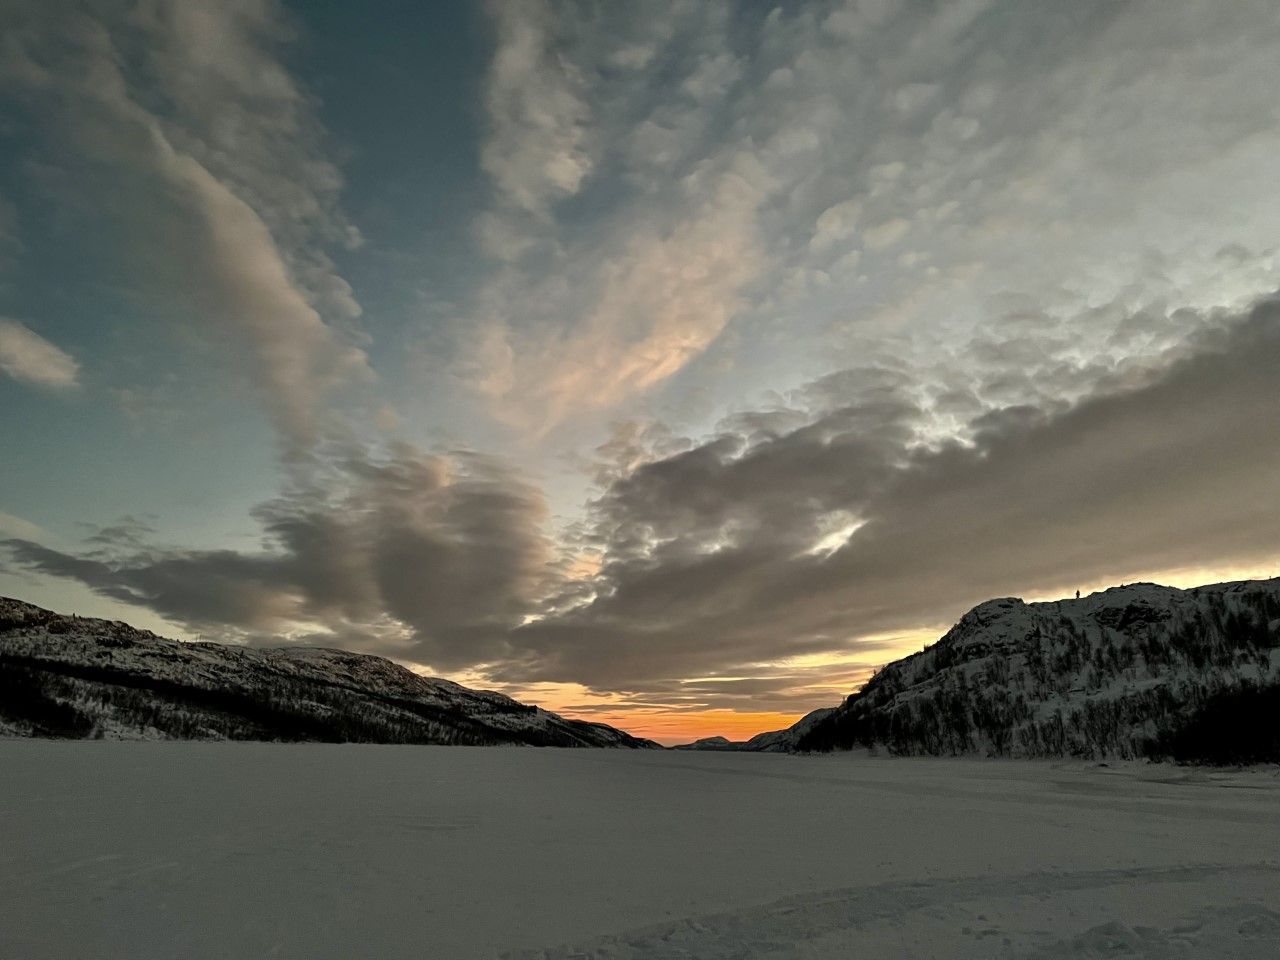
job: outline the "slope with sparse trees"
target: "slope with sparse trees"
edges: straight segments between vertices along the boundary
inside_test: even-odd
[[[822,751],[860,746],[906,755],[983,755],[1006,757],[1160,758],[1224,763],[1280,761],[1280,579],[1211,585],[1187,590],[1142,583],[1113,588],[1081,599],[1029,604],[1017,599],[994,599],[971,610],[941,640],[921,652],[888,665],[839,707],[793,739],[798,751]]]
[[[61,615],[12,599],[0,598],[0,735],[73,738],[307,741],[434,744],[636,747],[657,746],[605,725],[569,719],[493,692],[473,690],[446,680],[421,676],[384,658],[335,650],[298,647],[259,649],[210,643],[184,643],[165,639],[120,622]]]

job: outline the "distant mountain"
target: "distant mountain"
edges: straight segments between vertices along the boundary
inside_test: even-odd
[[[859,746],[883,749],[895,754],[1116,758],[1148,757],[1225,763],[1280,761],[1280,579],[1211,585],[1185,590],[1145,583],[1117,587],[1080,599],[1028,604],[1013,598],[991,600],[969,611],[937,644],[885,667],[839,707],[799,731],[801,724],[773,735],[799,751],[821,751]]]
[[[731,741],[721,735],[699,739],[689,743],[672,745],[670,749],[681,750],[726,751],[738,749],[743,745],[739,742]]]
[[[171,641],[120,622],[60,615],[17,600],[0,597],[0,735],[75,738],[292,741],[654,748],[659,746],[602,724],[567,719],[496,693],[476,691],[442,679],[422,677],[384,658],[327,649],[288,647],[265,649]]]
[[[672,749],[707,751],[790,752],[796,749],[799,739],[806,734],[816,725],[835,712],[839,708],[821,708],[806,715],[786,730],[764,732],[744,741],[731,741],[721,736],[703,738],[688,744],[675,745]]]

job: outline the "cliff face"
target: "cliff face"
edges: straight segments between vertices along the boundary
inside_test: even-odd
[[[0,732],[20,736],[132,739],[217,739],[448,744],[515,744],[555,746],[657,747],[606,725],[571,720],[493,692],[472,690],[443,679],[423,677],[384,658],[326,649],[290,647],[259,649],[168,640],[119,622],[64,616],[12,599],[0,598]]]

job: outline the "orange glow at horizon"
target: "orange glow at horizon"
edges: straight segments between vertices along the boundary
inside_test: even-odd
[[[667,746],[685,743],[712,736],[722,736],[735,741],[745,740],[759,733],[783,729],[790,726],[802,717],[803,713],[757,712],[741,712],[728,709],[710,709],[701,711],[675,712],[653,709],[624,711],[610,714],[606,711],[574,714],[571,710],[563,714],[578,719],[607,724],[622,730],[634,736],[653,740]]]

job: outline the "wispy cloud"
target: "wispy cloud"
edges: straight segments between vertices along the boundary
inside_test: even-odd
[[[6,536],[27,539],[40,539],[47,535],[45,531],[36,524],[15,515],[0,511],[0,532]]]
[[[595,22],[570,5],[493,5],[498,40],[488,82],[489,133],[483,161],[497,188],[498,203],[477,221],[482,245],[503,264],[477,295],[465,342],[477,372],[473,380],[502,418],[541,434],[582,409],[604,409],[667,380],[705,350],[740,306],[744,284],[759,273],[760,250],[755,228],[756,207],[770,192],[769,175],[749,152],[728,152],[695,174],[677,169],[689,161],[681,135],[695,136],[739,77],[740,65],[724,48],[724,14],[692,4],[676,4],[663,19],[618,10]],[[563,214],[563,202],[587,189],[597,176],[605,215],[586,229]],[[661,65],[678,83],[669,102],[645,72]],[[678,192],[646,207],[639,195],[651,193],[658,177]]]
[[[556,48],[557,15],[546,0],[533,0],[520,4],[493,2],[488,7],[496,29],[496,47],[484,99],[491,127],[480,161],[506,203],[531,214],[545,215],[550,202],[576,194],[594,164],[587,143],[592,113],[584,97],[585,78]]]
[[[523,330],[503,323],[495,310],[484,329],[483,377],[477,382],[505,419],[541,433],[583,409],[605,409],[667,380],[699,355],[721,333],[742,302],[744,286],[756,277],[762,256],[754,224],[757,207],[767,192],[767,176],[750,155],[743,155],[717,176],[713,193],[701,201],[696,191],[689,199],[698,206],[666,233],[638,226],[621,253],[594,263],[583,281],[590,298],[573,326]],[[579,295],[556,284],[535,284],[523,300],[527,306],[546,315]],[[517,278],[509,278],[501,296],[502,310],[515,304]]]
[[[320,434],[324,397],[333,387],[369,376],[366,354],[321,315],[321,308],[340,321],[360,312],[344,282],[332,270],[321,244],[357,239],[336,211],[337,171],[317,153],[319,136],[311,105],[269,51],[286,30],[280,9],[268,0],[208,6],[149,0],[133,16],[99,19],[89,13],[54,13],[36,4],[19,4],[12,13],[0,70],[14,95],[25,96],[47,119],[47,133],[74,147],[111,188],[99,198],[132,234],[140,285],[160,285],[212,331],[226,334],[252,359],[251,370],[289,453],[305,450]],[[133,92],[140,81],[158,85],[164,101],[141,100]]]
[[[489,169],[503,202],[482,216],[480,229],[501,261],[461,321],[473,382],[506,420],[542,429],[578,416],[593,420],[663,386],[710,350],[726,382],[698,384],[733,395],[733,384],[846,366],[885,334],[913,337],[930,361],[1007,321],[992,303],[1012,295],[1061,326],[1100,304],[1121,304],[1124,312],[1174,301],[1198,309],[1243,304],[1269,288],[1277,253],[1276,208],[1268,188],[1280,133],[1259,77],[1273,77],[1280,26],[1267,3],[1244,2],[1224,17],[1219,4],[1103,3],[997,11],[991,4],[809,3],[759,13],[742,6],[671,3],[658,18],[549,0],[546,4],[496,6],[500,40],[490,72],[491,87],[509,89],[516,65],[527,72],[520,97],[494,115],[487,149],[509,166]],[[1098,315],[1078,349],[1102,352],[1109,329]],[[1218,254],[1236,243],[1252,253],[1245,261],[1223,261]],[[736,175],[749,189],[726,189]]]
[[[55,390],[65,390],[79,386],[80,364],[61,349],[18,321],[0,317],[0,371],[16,380]]]

